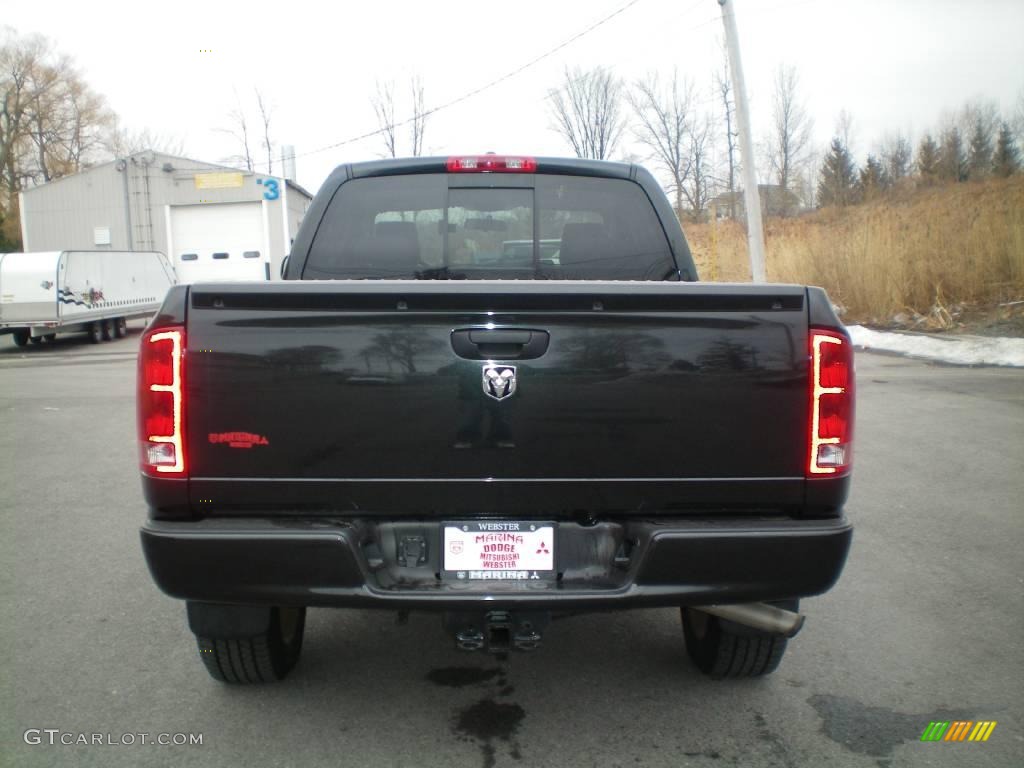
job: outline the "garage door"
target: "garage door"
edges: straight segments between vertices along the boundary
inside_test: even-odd
[[[240,203],[175,206],[171,208],[171,229],[173,258],[180,281],[184,283],[202,282],[214,280],[268,280],[269,254],[264,253],[262,209],[260,202]]]

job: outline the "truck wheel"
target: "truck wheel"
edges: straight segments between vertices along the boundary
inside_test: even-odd
[[[29,343],[30,333],[26,330],[21,330],[13,332],[13,339],[15,344],[19,347],[25,347]]]
[[[103,330],[100,322],[93,322],[89,324],[87,332],[91,343],[100,343],[103,339]]]
[[[112,320],[106,319],[101,322],[101,328],[102,340],[107,341],[114,339],[114,325]]]
[[[741,626],[700,611],[684,607],[682,611],[682,622],[687,654],[700,671],[714,679],[756,677],[771,673],[777,668],[787,647],[787,637],[772,634]],[[774,603],[789,610],[797,610],[798,600]]]
[[[305,607],[297,608],[275,607],[271,608],[270,622],[265,632],[247,637],[210,637],[196,636],[200,656],[208,672],[214,679],[231,684],[255,684],[282,680],[296,664],[301,650],[306,612]]]
[[[30,342],[34,345],[41,345],[43,341],[43,336],[30,336]]]
[[[56,337],[56,333],[51,333],[49,334],[45,334],[45,336],[44,337],[47,343],[52,343],[55,341]]]
[[[123,317],[119,317],[114,320],[114,333],[117,338],[124,338],[127,334],[127,328],[126,319]]]

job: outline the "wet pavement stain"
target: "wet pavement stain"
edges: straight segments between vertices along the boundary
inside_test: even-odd
[[[431,670],[427,675],[428,680],[438,685],[449,687],[461,688],[469,685],[485,683],[501,674],[502,670],[497,667],[488,669],[475,667],[449,667]]]
[[[495,764],[495,741],[511,743],[511,757],[516,760],[521,759],[520,747],[512,741],[525,715],[523,708],[517,704],[496,702],[492,699],[483,699],[459,711],[454,727],[455,731],[472,737],[480,743],[483,760],[483,768],[492,768]]]
[[[875,758],[879,766],[889,766],[895,748],[904,743],[918,740],[930,720],[972,719],[974,714],[967,710],[956,711],[941,709],[919,714],[906,714],[882,707],[866,705],[851,697],[822,694],[815,694],[807,700],[822,719],[822,732],[832,740],[848,750]]]

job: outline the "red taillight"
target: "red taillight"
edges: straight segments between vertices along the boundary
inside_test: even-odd
[[[854,408],[854,381],[852,344],[846,335],[832,330],[812,329],[810,335],[810,422],[808,477],[844,474],[851,470]]]
[[[150,475],[185,474],[183,413],[184,415],[184,371],[185,331],[183,327],[166,327],[147,331],[142,337],[139,355],[138,380],[138,425],[140,445],[140,460],[142,471]]]
[[[447,161],[447,172],[474,172],[483,173],[494,172],[517,173],[532,173],[536,171],[537,165],[535,158],[512,156],[483,155],[485,156],[465,156],[449,157]]]

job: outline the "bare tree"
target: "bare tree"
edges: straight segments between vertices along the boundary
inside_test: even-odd
[[[63,133],[62,126],[57,124],[62,118],[60,107],[60,101],[65,94],[60,86],[62,73],[68,66],[66,59],[62,58],[53,64],[39,62],[33,73],[33,87],[31,95],[30,129],[29,133],[36,156],[36,168],[40,181],[45,183],[63,174],[56,168],[52,168],[53,159],[48,156],[59,135]]]
[[[425,104],[425,90],[422,80],[417,76],[410,79],[409,86],[411,117],[396,121],[396,89],[393,81],[377,82],[375,92],[370,99],[385,147],[384,157],[397,157],[399,153],[398,127],[409,126],[410,155],[415,157],[423,155],[423,149],[426,123],[429,112]]]
[[[424,87],[421,79],[417,76],[411,80],[412,111],[411,128],[412,156],[417,157],[422,155],[427,115],[424,97]]]
[[[33,85],[33,74],[37,66],[49,54],[49,47],[43,38],[37,36],[25,39],[17,38],[13,29],[5,27],[0,53],[0,85],[3,97],[0,107],[0,169],[8,199],[15,199],[22,182],[22,172],[19,166],[20,154],[27,140],[26,136],[31,117],[30,108]]]
[[[250,172],[254,170],[254,162],[250,146],[249,131],[246,113],[236,93],[236,105],[227,115],[230,122],[229,127],[217,130],[228,134],[234,138],[241,150],[240,154],[229,157],[226,161],[236,164],[244,164],[245,168]]]
[[[103,140],[116,119],[106,105],[104,99],[89,88],[70,58],[56,54],[49,40],[38,35],[19,37],[13,29],[4,28],[0,37],[0,178],[5,195],[0,200],[0,210],[8,240],[16,243],[20,238],[17,228],[17,193],[29,185],[48,181],[83,169],[101,157]]]
[[[687,153],[689,168],[688,181],[683,190],[691,215],[695,221],[703,221],[709,198],[709,173],[711,169],[710,155],[711,143],[711,121],[707,115],[701,118],[694,117],[687,131]]]
[[[267,175],[273,175],[273,143],[270,136],[270,125],[272,114],[272,107],[268,105],[260,89],[256,88],[255,93],[263,130],[263,145],[267,154]]]
[[[395,113],[394,82],[383,82],[377,81],[375,96],[370,97],[381,132],[380,134],[385,144],[386,156],[397,157],[397,151],[395,125]]]
[[[621,82],[608,70],[600,67],[590,70],[566,69],[564,74],[565,80],[561,88],[549,90],[551,116],[554,122],[553,128],[569,143],[578,158],[607,159],[612,156],[624,129],[624,121],[620,104]]]
[[[902,133],[886,134],[880,145],[879,152],[884,173],[891,184],[897,185],[911,174],[913,163],[913,150],[910,142]]]
[[[735,127],[735,102],[732,92],[731,78],[728,69],[728,59],[725,55],[724,68],[715,74],[715,88],[722,107],[725,120],[726,156],[726,188],[729,194],[729,218],[736,218],[736,176],[738,172],[737,154],[738,150],[738,131]]]
[[[107,107],[104,99],[87,86],[69,58],[53,54],[48,43],[44,43],[46,58],[35,61],[30,74],[29,88],[25,95],[27,102],[24,125],[27,129],[25,134],[31,143],[34,162],[26,175],[33,183],[46,182],[81,170],[98,158],[106,132],[114,123],[115,117]]]
[[[184,142],[180,136],[162,134],[147,128],[135,130],[117,126],[109,134],[104,142],[104,148],[107,153],[115,157],[123,157],[149,150],[171,155],[181,155],[185,154]]]
[[[795,67],[780,65],[776,72],[774,84],[772,118],[772,131],[769,141],[769,160],[772,172],[781,190],[783,200],[789,200],[789,192],[806,164],[813,123],[799,97],[798,90],[799,81]]]
[[[66,82],[65,112],[63,136],[59,140],[64,148],[66,173],[77,172],[104,154],[106,139],[110,132],[116,127],[117,117],[107,106],[103,97],[89,89],[81,79],[72,76]]]
[[[999,130],[1002,120],[998,103],[993,100],[973,100],[965,104],[957,113],[954,120],[962,135],[969,136],[976,130],[980,131],[987,140],[994,141],[995,137]]]
[[[844,108],[838,113],[835,124],[835,137],[839,138],[844,148],[853,155],[853,143],[855,140],[854,120],[852,114]]]
[[[803,172],[799,177],[798,183],[800,188],[798,194],[804,205],[810,209],[816,208],[818,204],[817,193],[817,181],[820,176],[822,159],[825,152],[819,145],[811,145],[808,155],[808,159]]]
[[[693,86],[688,80],[680,83],[677,72],[673,72],[671,83],[662,89],[657,74],[649,74],[645,80],[638,80],[627,94],[627,99],[639,124],[635,132],[636,140],[648,150],[657,168],[669,179],[668,192],[673,196],[677,216],[682,214],[686,186],[691,166],[687,143],[687,136],[691,117]]]

